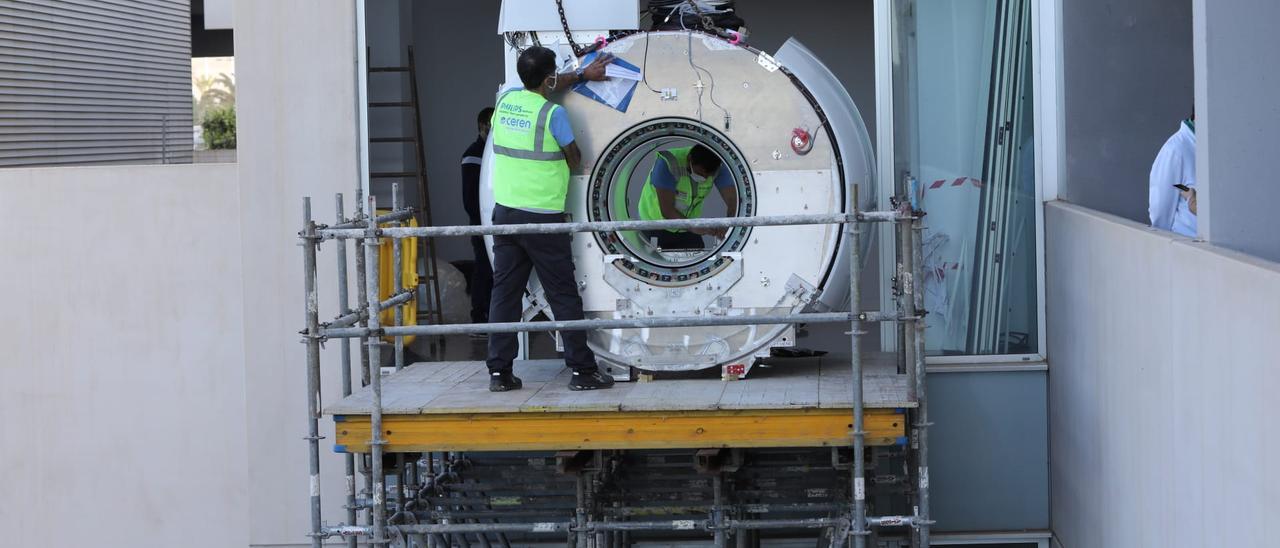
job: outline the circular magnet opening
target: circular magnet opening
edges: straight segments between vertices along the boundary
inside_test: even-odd
[[[751,172],[738,148],[722,133],[696,120],[680,118],[665,118],[646,122],[623,132],[607,147],[592,173],[588,196],[590,221],[659,220],[670,213],[658,213],[655,209],[698,218],[749,216],[755,212],[755,190]],[[658,285],[687,285],[716,274],[733,259],[731,254],[741,249],[751,232],[748,226],[700,234],[688,231],[625,231],[597,234],[596,239],[607,254],[622,256],[614,265],[633,277]],[[661,197],[656,183],[651,190],[644,188],[673,170],[707,178],[706,184],[693,183],[684,188],[666,189],[667,197]],[[685,162],[674,170],[669,166],[672,149],[700,149],[698,157],[713,158],[719,161]],[[647,192],[649,202],[648,213],[643,213],[641,204]],[[705,163],[720,164],[713,171]]]

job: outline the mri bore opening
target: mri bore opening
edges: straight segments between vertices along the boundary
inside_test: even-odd
[[[750,215],[754,208],[750,172],[741,155],[726,138],[703,124],[690,120],[664,120],[633,129],[615,142],[593,176],[593,210],[595,220],[661,220],[665,218],[711,218]],[[603,244],[654,269],[644,276],[652,277],[660,272],[670,274],[697,269],[724,251],[737,251],[749,233],[749,228],[739,227],[700,234],[689,231],[622,231],[606,235]]]
[[[705,218],[737,216],[737,180],[723,164],[724,159],[693,139],[671,137],[656,139],[633,150],[624,161],[625,168],[617,175],[611,210],[615,212],[615,220],[662,220],[669,207],[687,218]],[[671,267],[687,266],[699,262],[717,251],[727,239],[728,234],[723,229],[717,234],[662,230],[640,232],[630,231],[619,234],[624,246],[641,259],[656,265]],[[672,168],[669,164],[681,151],[698,146],[718,160],[720,166],[708,173],[705,167],[686,164]],[[695,174],[707,178],[703,183],[691,180],[671,190],[662,182],[671,183],[685,170],[702,172]],[[668,193],[671,203],[664,207],[664,195]],[[720,184],[727,184],[727,190],[722,194]],[[728,211],[732,204],[734,211]]]

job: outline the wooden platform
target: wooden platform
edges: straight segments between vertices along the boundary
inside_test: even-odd
[[[487,391],[488,377],[482,362],[440,362],[415,364],[382,379],[386,450],[393,452],[437,450],[459,451],[824,446],[849,444],[852,400],[848,361],[806,358],[777,360],[753,369],[748,379],[732,381],[706,378],[620,383],[610,390],[575,392],[567,389],[569,373],[558,359],[517,362],[515,372],[524,382],[524,389],[498,394]],[[865,419],[869,445],[890,445],[903,442],[906,430],[903,409],[916,405],[909,399],[905,376],[895,374],[890,357],[881,355],[867,360],[864,377]],[[335,418],[337,451],[367,452],[372,393],[366,388],[324,409]]]

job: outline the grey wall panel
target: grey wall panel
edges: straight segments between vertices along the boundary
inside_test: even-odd
[[[1254,255],[1270,261],[1280,262],[1280,218],[1273,213],[1280,200],[1280,184],[1276,184],[1275,165],[1278,142],[1276,129],[1280,123],[1280,103],[1275,99],[1280,86],[1280,38],[1273,29],[1280,18],[1280,2],[1217,2],[1198,0],[1196,43],[1198,68],[1197,180],[1202,186],[1199,225],[1200,235],[1215,244]]]
[[[1062,2],[1066,175],[1060,192],[1062,199],[1138,221],[1147,221],[1148,179],[1151,164],[1166,139],[1178,129],[1180,120],[1190,116],[1193,103],[1193,77],[1191,0],[1071,0]]]
[[[1280,321],[1280,266],[1070,204],[1051,202],[1045,206],[1046,278],[1050,382],[1052,529],[1065,548],[1124,547],[1180,548],[1276,546],[1280,496],[1280,430],[1278,426],[1280,382],[1276,342]]]
[[[1047,371],[931,373],[929,377],[930,419],[935,423],[930,432],[932,513],[939,531],[1037,530],[1049,528],[1049,491]]]
[[[0,4],[0,167],[73,164],[190,163],[193,145],[190,58],[190,27],[189,4],[186,0],[10,0]]]

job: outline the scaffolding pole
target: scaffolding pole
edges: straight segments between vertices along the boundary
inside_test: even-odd
[[[849,334],[851,354],[850,359],[852,379],[852,448],[853,452],[852,473],[852,483],[853,513],[850,534],[855,548],[865,548],[868,534],[866,524],[865,472],[864,463],[865,441],[863,398],[863,383],[860,340],[861,332],[861,321],[856,314],[851,318]],[[861,245],[860,241],[861,223],[853,222],[844,225],[850,244],[850,312],[860,310],[861,304]],[[850,211],[857,211],[857,194],[855,186],[850,193],[849,204]]]
[[[916,520],[915,525],[921,547],[928,547],[930,543],[930,490],[928,460],[928,430],[931,425],[928,419],[928,396],[925,383],[927,374],[925,340],[926,325],[924,317],[923,261],[922,254],[923,223],[920,215],[915,215],[911,223],[910,240],[911,238],[912,271],[910,307],[910,315],[915,317],[909,324],[913,332],[913,352],[915,376],[915,394],[917,403],[915,427],[917,431],[917,483]]]
[[[485,324],[457,324],[367,328],[321,328],[322,338],[337,338],[380,335],[385,336],[399,335],[406,336],[439,335],[481,333],[503,333],[637,328],[764,325],[800,323],[843,323],[860,316],[847,313],[800,313],[798,314],[734,316],[705,315],[701,316],[645,317],[614,319],[565,320],[530,322],[504,322]]]
[[[310,499],[311,541],[313,548],[320,548],[322,543],[321,528],[321,504],[319,478],[319,442],[318,423],[320,416],[320,361],[319,346],[321,337],[319,323],[317,279],[317,249],[319,240],[316,234],[316,225],[312,217],[310,198],[305,198],[303,208],[304,226],[301,235],[303,251],[306,331],[305,332],[307,371],[308,443]]]
[[[372,237],[401,238],[420,238],[508,235],[556,234],[590,232],[642,231],[676,229],[703,229],[857,223],[862,222],[894,222],[910,218],[907,214],[896,211],[884,212],[861,212],[853,214],[816,214],[705,218],[645,221],[590,221],[555,223],[509,224],[499,225],[476,225],[378,228]],[[323,238],[369,238],[368,228],[339,228],[321,227],[318,232]]]
[[[387,543],[385,505],[386,494],[383,464],[383,420],[381,378],[381,341],[378,336],[367,337],[368,359],[366,366],[370,373],[370,382],[373,399],[373,406],[371,416],[370,465],[372,476],[372,537],[369,541],[375,545]],[[365,231],[364,248],[366,272],[366,285],[365,290],[369,311],[367,320],[368,328],[376,333],[380,326],[380,304],[379,285],[380,275],[379,252],[380,241],[376,222],[368,222]],[[368,211],[371,216],[376,214],[376,197],[368,196]]]
[[[362,240],[357,240],[354,247],[356,271],[357,304],[360,315],[357,324],[364,328],[368,329],[368,314],[366,254],[361,245]],[[371,382],[369,347],[369,337],[361,336],[359,340],[359,360],[361,371],[361,387],[369,386]],[[364,480],[364,493],[371,498],[373,487],[373,478],[370,459],[361,454],[359,462],[359,468]],[[356,222],[364,223],[366,221],[363,190],[356,188]],[[371,526],[373,522],[372,508],[368,508],[366,515],[366,523]]]
[[[350,313],[346,242],[343,238],[337,241],[338,310],[340,314]],[[346,501],[345,505],[348,523],[357,523],[354,454],[344,455],[345,489]],[[343,398],[352,394],[351,349],[350,339],[343,338],[340,343],[341,383]],[[338,223],[344,222],[343,193],[337,193],[335,197],[335,218]],[[357,548],[356,538],[350,538],[347,543],[349,548]]]
[[[391,269],[392,287],[391,291],[392,295],[401,293],[403,284],[403,248],[401,239],[392,239],[392,264]],[[397,513],[405,512],[407,503],[406,499],[407,491],[405,486],[406,468],[405,453],[395,453],[396,473]],[[395,370],[400,372],[404,367],[404,340],[402,335],[393,335],[394,362]],[[392,212],[399,211],[402,206],[402,193],[400,183],[392,183]],[[397,304],[392,310],[393,327],[399,327],[403,325],[403,306]],[[400,226],[400,222],[396,221],[393,226]]]

